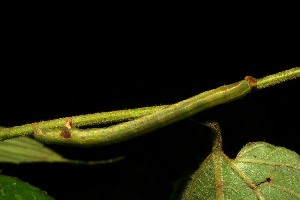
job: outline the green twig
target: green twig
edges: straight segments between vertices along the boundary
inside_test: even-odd
[[[267,87],[273,86],[289,80],[295,79],[300,77],[300,67],[294,67],[296,68],[292,68],[288,70],[287,70],[274,74],[261,78],[257,80],[257,89],[263,89]]]
[[[91,125],[125,121],[127,120],[131,120],[136,118],[140,119],[141,116],[151,115],[151,113],[157,113],[157,116],[159,116],[161,110],[164,110],[171,105],[164,105],[160,106],[157,106],[140,108],[123,110],[99,113],[69,117],[62,118],[46,121],[42,121],[33,124],[38,124],[38,129],[45,129],[62,128],[66,124],[66,120],[72,120],[72,126],[77,127],[87,126]],[[276,85],[289,80],[295,79],[300,77],[300,67],[297,67],[277,73],[258,79],[256,85],[251,85],[251,87],[255,87],[259,90],[268,87]],[[32,124],[24,124],[26,125],[16,126],[9,128],[0,129],[0,141],[3,140],[21,136],[30,135],[34,132],[33,131]],[[204,105],[204,109],[197,109],[187,114],[182,115],[179,119],[183,119],[203,110],[220,104],[212,101],[215,99],[211,98],[212,102],[208,101],[209,106],[205,107]],[[171,113],[177,110],[176,105],[178,104],[174,104],[169,110]],[[203,94],[207,94],[212,91],[217,91],[215,90],[211,90],[200,94],[198,98],[203,98]],[[229,95],[228,99],[225,99],[223,103],[229,102],[232,100]],[[237,99],[244,95],[237,95]],[[171,123],[173,123],[177,120],[173,121],[171,119]]]
[[[141,108],[127,109],[115,111],[95,113],[93,114],[80,115],[71,117],[67,117],[51,120],[38,122],[40,128],[45,129],[49,129],[54,128],[61,127],[65,124],[67,119],[71,119],[74,126],[78,127],[94,125],[102,124],[106,124],[125,121],[134,119],[154,112],[163,108],[167,107],[169,105],[160,105],[162,106],[143,107]],[[0,141],[3,140],[21,136],[31,135],[33,133],[32,124],[25,124],[25,125],[10,127],[12,128],[4,128],[0,129]]]
[[[220,104],[227,103],[239,99],[249,93],[256,86],[256,82],[254,78],[247,76],[244,80],[231,84],[222,86],[218,88],[201,93],[197,95],[164,108],[152,113],[127,122],[120,123],[112,126],[101,128],[78,129],[72,125],[72,120],[68,119],[63,127],[54,129],[41,129],[38,123],[33,124],[35,138],[45,143],[82,146],[90,147],[91,146],[107,145],[117,143],[134,138],[166,126],[175,122],[191,116],[197,113]]]

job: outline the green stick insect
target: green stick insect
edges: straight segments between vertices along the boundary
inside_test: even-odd
[[[98,115],[79,116],[23,125],[10,128],[0,129],[0,140],[4,140],[10,138],[29,135],[33,132],[36,139],[48,144],[58,144],[91,147],[94,146],[107,145],[117,143],[134,138],[166,126],[173,123],[191,116],[197,113],[215,106],[233,101],[239,99],[254,90],[262,89],[283,82],[300,77],[300,67],[296,67],[281,72],[258,79],[256,79],[250,76],[246,76],[244,80],[231,84],[222,86],[215,89],[209,90],[187,99],[174,104],[168,105],[157,106],[146,108],[140,108],[134,112],[132,110],[111,112]],[[123,122],[103,128],[94,128],[82,129],[76,128],[79,126],[96,124],[105,116],[116,117],[116,121],[121,121],[125,119],[132,119],[129,121]]]

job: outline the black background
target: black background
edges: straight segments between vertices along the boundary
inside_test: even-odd
[[[77,10],[64,15],[64,11],[49,12],[41,13],[7,16],[4,30],[1,81],[1,106],[0,119],[1,125],[8,127],[62,117],[122,109],[175,103],[204,91],[241,80],[248,74],[258,78],[294,67],[300,66],[297,24],[274,17],[254,20],[250,17],[246,19],[225,14],[215,18],[210,15],[188,14],[177,11],[169,15],[159,11],[122,12],[117,15],[118,11],[106,13]],[[114,145],[90,149],[49,145],[53,149],[70,159],[93,160],[107,159],[120,156],[126,156],[124,160],[112,164],[91,166],[62,164],[23,164],[19,165],[1,164],[1,173],[14,176],[41,188],[57,199],[168,199],[175,183],[185,172],[195,170],[203,158],[209,154],[211,146],[211,137],[209,129],[194,122],[216,121],[220,123],[223,135],[225,153],[234,158],[242,146],[249,142],[262,141],[288,148],[299,153],[299,80],[293,80],[286,83],[255,92],[237,101],[215,107],[193,116],[192,120],[186,119],[133,140]]]

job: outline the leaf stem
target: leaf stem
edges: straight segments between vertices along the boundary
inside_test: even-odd
[[[212,156],[215,179],[215,180],[216,200],[222,200],[224,199],[224,195],[223,172],[222,164],[223,160],[222,141],[222,137],[219,124],[216,122],[209,122],[204,125],[208,126],[213,134],[213,139]]]

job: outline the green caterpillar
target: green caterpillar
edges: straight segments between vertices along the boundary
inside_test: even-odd
[[[170,124],[191,116],[199,112],[215,106],[221,104],[227,103],[240,98],[249,93],[252,89],[256,87],[256,80],[250,76],[246,76],[244,80],[231,84],[222,86],[199,94],[190,98],[168,106],[162,109],[148,115],[126,122],[121,123],[104,128],[99,128],[79,129],[72,126],[72,118],[68,119],[66,123],[62,128],[46,129],[42,130],[37,122],[32,124],[34,132],[34,137],[44,143],[53,144],[59,144],[81,146],[89,147],[90,146],[105,145],[117,143],[133,138],[166,126]]]

